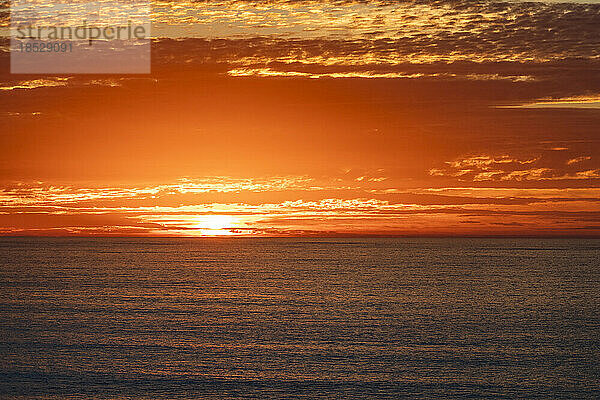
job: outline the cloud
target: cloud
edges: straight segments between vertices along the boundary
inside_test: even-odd
[[[574,158],[568,160],[566,163],[567,165],[571,165],[585,161],[589,160],[592,158],[589,156],[582,156]]]
[[[596,109],[600,108],[600,96],[581,96],[577,97],[555,98],[542,99],[534,102],[513,106],[505,106],[508,108],[519,108],[542,109]]]
[[[600,221],[599,188],[558,189],[480,188],[368,189],[373,183],[360,174],[366,171],[347,171],[345,180],[364,185],[361,197],[355,197],[360,191],[342,184],[336,188],[339,194],[347,193],[347,197],[329,197],[330,191],[324,186],[313,186],[319,179],[304,177],[278,177],[256,180],[220,177],[181,180],[142,188],[104,188],[47,186],[39,183],[21,184],[0,192],[0,234],[67,235],[161,235],[207,236],[255,235],[419,234],[522,234],[536,232],[572,232],[584,223],[592,226]],[[251,192],[279,190],[286,199],[281,201],[249,203],[244,200]],[[470,164],[488,167],[497,163],[507,165],[510,157],[489,157],[473,156],[456,165]],[[204,196],[216,191],[235,194],[237,201],[216,202]],[[313,200],[301,199],[312,191],[318,196]],[[179,197],[182,193],[193,194],[182,204]],[[497,229],[497,218],[502,215],[503,228]],[[177,199],[170,205],[160,205],[171,198]],[[330,177],[329,181],[340,183],[339,178]],[[142,199],[150,200],[146,204],[136,202]],[[384,184],[385,180],[377,180],[376,184]]]
[[[21,90],[27,90],[39,88],[48,87],[66,86],[68,83],[68,78],[49,78],[47,79],[39,79],[19,81],[13,84],[5,85],[0,85],[0,90],[4,91]]]
[[[565,99],[598,89],[600,82],[595,76],[600,62],[600,4],[457,1],[310,1],[306,2],[277,0],[267,2],[225,1],[184,1],[178,2],[160,1],[154,4],[154,18],[153,69],[157,75],[167,70],[174,71],[192,67],[233,76],[286,77],[374,79],[450,79],[517,82],[564,82],[564,92],[551,92],[552,96]],[[14,84],[6,88],[25,88],[29,85]],[[3,57],[8,61],[8,53],[2,53]]]
[[[0,206],[9,207],[22,206],[59,205],[85,202],[89,201],[144,198],[152,198],[177,194],[192,194],[242,192],[267,192],[298,189],[307,190],[318,190],[323,189],[312,185],[313,179],[305,176],[297,176],[262,178],[234,178],[217,176],[196,179],[182,178],[173,183],[142,187],[106,187],[92,188],[65,186],[57,186],[41,183],[21,183],[11,186],[0,188]]]
[[[548,153],[523,159],[504,155],[499,156],[481,155],[468,156],[445,162],[446,167],[437,167],[429,170],[429,174],[434,177],[449,177],[464,181],[480,182],[489,181],[549,181],[572,180],[585,180],[600,179],[600,168],[589,168],[581,170],[575,170],[582,162],[591,160],[591,156],[581,156],[562,160],[561,157],[568,157],[568,154],[554,153],[559,155],[550,157]]]

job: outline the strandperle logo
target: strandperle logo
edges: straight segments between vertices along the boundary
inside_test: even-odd
[[[11,4],[11,73],[125,73],[130,74],[150,72],[150,2],[80,1],[58,2],[14,0]]]
[[[126,26],[107,26],[101,27],[89,25],[85,19],[81,25],[73,27],[40,26],[36,27],[30,25],[26,27],[20,26],[16,26],[16,39],[55,40],[71,40],[75,39],[82,40],[114,40],[146,39],[148,37],[145,26],[134,26],[130,19]]]

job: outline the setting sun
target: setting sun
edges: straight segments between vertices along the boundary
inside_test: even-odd
[[[193,227],[197,229],[199,234],[203,236],[214,236],[233,235],[231,228],[235,228],[237,224],[236,218],[229,215],[204,215],[200,216],[194,216],[195,225]]]

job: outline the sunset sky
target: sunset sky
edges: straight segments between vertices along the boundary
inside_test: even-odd
[[[148,75],[83,75],[61,76],[10,74],[6,32],[0,58],[0,235],[83,235],[180,236],[247,235],[267,236],[392,235],[491,235],[600,236],[600,4],[457,1],[264,1],[153,2],[152,74]]]

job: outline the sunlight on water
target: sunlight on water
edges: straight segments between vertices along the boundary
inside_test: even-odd
[[[398,398],[404,395],[414,398],[593,398],[598,393],[599,355],[600,242],[596,240],[378,239],[16,239],[0,238],[0,354],[0,395],[1,399],[68,398],[104,399],[211,398]]]

